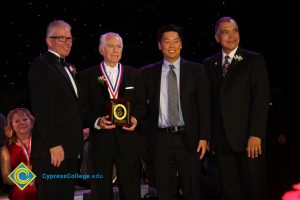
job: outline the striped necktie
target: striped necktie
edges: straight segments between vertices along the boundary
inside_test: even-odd
[[[178,92],[177,79],[176,74],[174,70],[174,65],[170,65],[170,68],[168,74],[168,115],[169,121],[172,126],[177,126],[179,122],[179,97]]]

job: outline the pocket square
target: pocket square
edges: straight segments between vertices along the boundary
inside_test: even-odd
[[[135,89],[134,88],[133,86],[129,86],[124,88],[127,90],[131,89]]]

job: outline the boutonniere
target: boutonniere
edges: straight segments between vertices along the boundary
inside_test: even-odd
[[[217,60],[214,64],[214,66],[217,66],[218,64]]]
[[[233,57],[236,61],[240,61],[243,60],[243,57],[240,55],[236,55]]]
[[[75,77],[77,73],[76,69],[74,65],[70,64],[68,68],[69,68],[69,70],[71,73],[73,77]]]
[[[103,75],[98,77],[97,78],[97,82],[103,85],[104,85],[104,84],[106,81],[105,77]]]

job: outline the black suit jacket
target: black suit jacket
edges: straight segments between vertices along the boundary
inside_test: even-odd
[[[186,149],[193,153],[196,152],[199,139],[210,140],[210,106],[209,83],[202,65],[200,64],[181,59],[180,64],[180,99],[183,118],[186,128],[186,134],[181,135],[184,143],[185,143]],[[142,68],[145,82],[147,101],[149,107],[148,114],[149,126],[148,130],[153,142],[155,143],[158,129],[158,123],[160,99],[160,91],[161,75],[163,60]]]
[[[102,116],[108,115],[108,104],[110,100],[107,86],[105,82],[101,83],[97,81],[98,77],[102,76],[101,70],[98,65],[83,71],[80,75],[80,84],[82,88],[81,92],[81,97],[82,114],[85,124],[90,127],[92,137],[96,139],[102,134],[106,134],[111,131],[102,129],[98,130],[93,127],[97,119]],[[144,86],[141,74],[134,68],[124,65],[123,64],[124,69],[123,72],[123,76],[118,95],[118,98],[128,99],[131,104],[131,115],[137,119],[139,125],[142,121],[146,113],[146,104]],[[131,134],[120,128],[118,128],[122,134],[117,134],[117,141],[118,147],[121,153],[128,155],[134,155],[140,152],[141,149],[137,147],[141,145],[140,140],[138,136],[137,128]]]
[[[238,48],[235,55],[239,56],[243,59],[233,59],[226,74],[225,78],[222,77],[222,51],[213,56],[204,60],[204,66],[210,80],[212,88],[211,95],[212,93],[213,126],[213,134],[218,134],[220,126],[220,119],[223,120],[226,136],[232,148],[236,152],[241,152],[245,151],[247,141],[249,136],[255,136],[263,139],[265,138],[269,103],[269,81],[264,59],[261,54]]]
[[[62,145],[65,154],[65,158],[73,158],[77,157],[81,150],[83,141],[82,134],[82,122],[79,110],[79,102],[70,80],[64,68],[59,62],[58,57],[50,52],[48,52],[34,60],[29,70],[28,76],[30,89],[31,101],[33,112],[36,119],[32,139],[32,157],[50,158],[49,148],[59,145]]]

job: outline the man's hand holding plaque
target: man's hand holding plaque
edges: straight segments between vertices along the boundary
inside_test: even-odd
[[[109,115],[105,115],[107,116],[100,117],[98,121],[98,126],[102,129],[113,129],[117,126],[116,125],[112,123],[112,121],[108,118],[110,118]]]
[[[124,125],[122,128],[125,130],[130,131],[134,131],[137,125],[137,121],[135,117],[131,116],[131,124],[129,125]]]
[[[102,129],[112,129],[116,128],[117,125],[122,126],[122,130],[123,129],[127,131],[134,131],[137,125],[137,119],[133,116],[131,116],[130,102],[128,100],[124,99],[112,99],[109,104],[108,107],[108,111],[109,115],[103,116],[98,119],[98,126]]]

